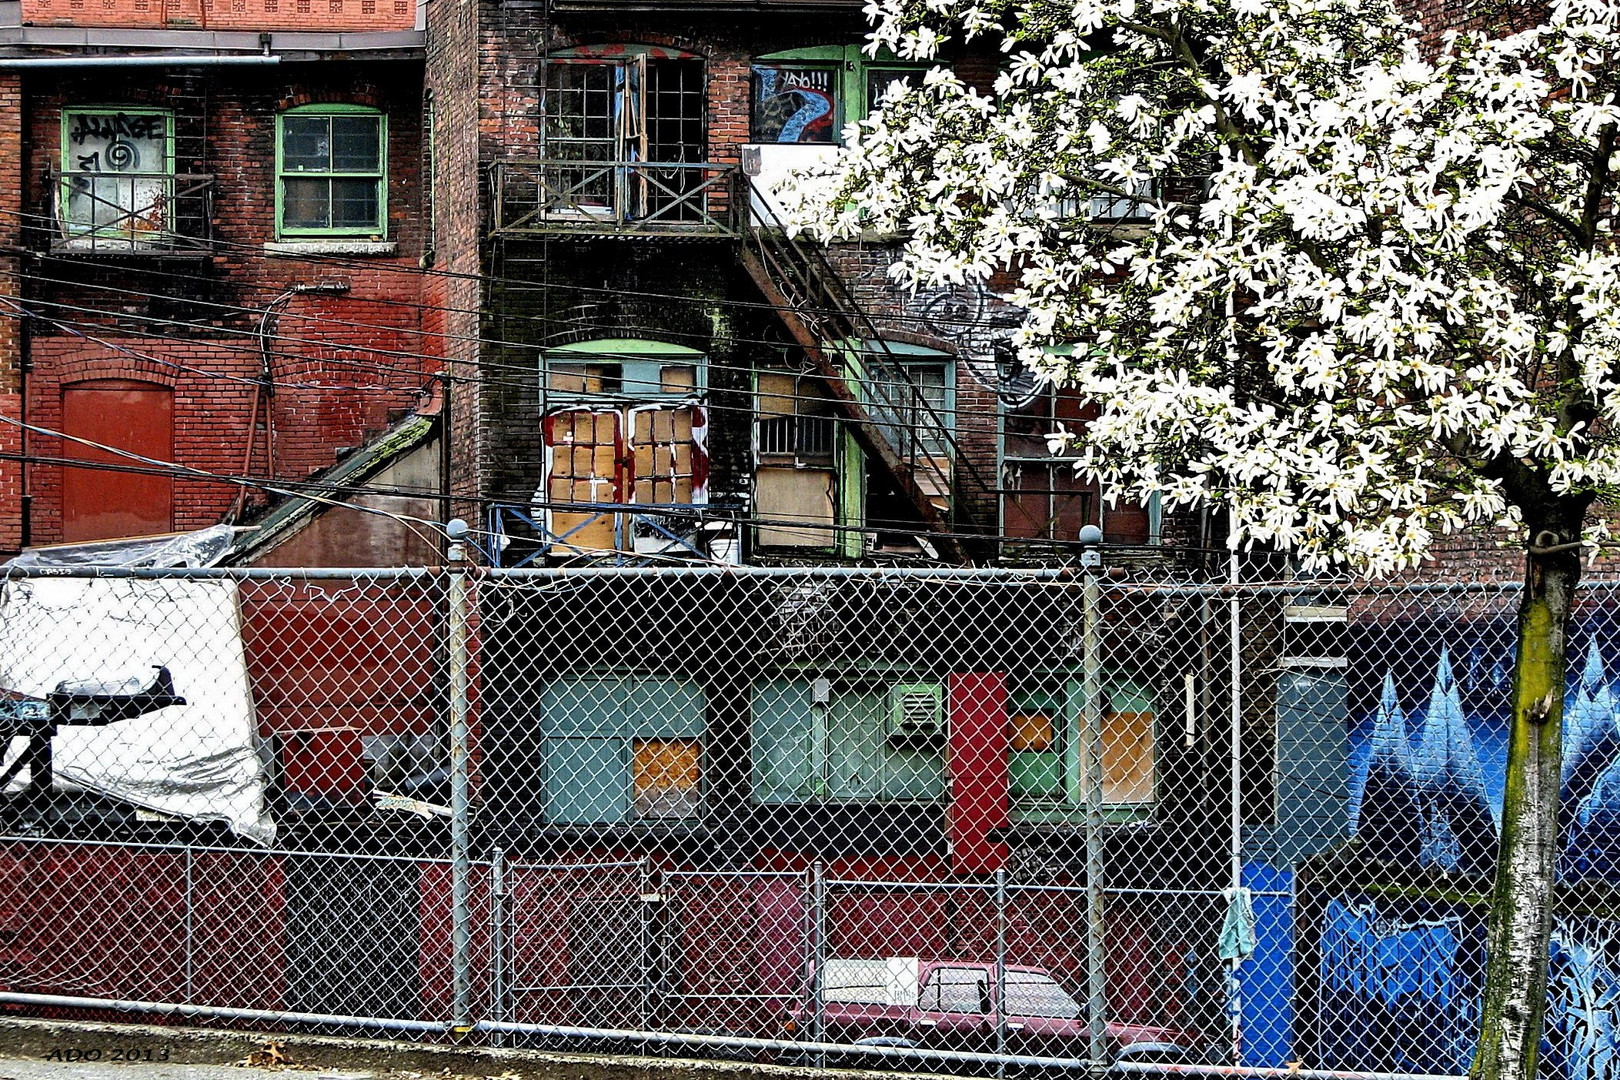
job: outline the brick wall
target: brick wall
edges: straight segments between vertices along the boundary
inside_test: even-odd
[[[22,140],[23,107],[21,74],[0,72],[0,294],[12,298],[21,294],[20,261],[13,253],[20,241],[22,220],[21,180],[23,165]],[[0,305],[0,417],[22,418],[20,391],[23,355],[23,322],[14,313]],[[22,545],[22,465],[19,461],[0,458],[0,553],[13,552]],[[22,430],[14,425],[0,422],[0,454],[21,454]]]
[[[265,358],[259,335],[261,316],[273,304],[279,314],[269,321],[268,364],[275,388],[258,421],[273,433],[274,460],[265,453],[263,432],[249,468],[251,475],[296,481],[333,464],[340,448],[357,446],[419,400],[442,367],[443,323],[426,306],[440,303],[418,263],[425,253],[421,129],[421,64],[407,61],[243,69],[32,74],[28,80],[22,198],[31,222],[42,224],[50,208],[48,169],[60,161],[62,109],[111,103],[172,109],[177,173],[214,175],[212,246],[193,256],[49,254],[49,234],[35,223],[23,236],[34,252],[26,285],[29,306],[37,314],[28,349],[32,369],[25,394],[31,423],[53,430],[59,425],[62,387],[82,379],[129,378],[170,386],[174,389],[176,461],[195,468],[238,476],[247,462],[248,423]],[[270,253],[264,246],[275,239],[274,117],[281,108],[313,102],[363,103],[383,110],[388,120],[388,254]],[[174,492],[178,528],[216,523],[237,498],[235,486],[179,479]],[[30,469],[35,544],[61,538],[60,467],[41,465]],[[30,438],[30,454],[58,454],[50,435]],[[291,293],[316,282],[344,287],[341,293]]]
[[[193,29],[217,31],[313,31],[376,32],[412,30],[415,22],[415,0],[22,0],[22,18],[24,25],[165,29]]]
[[[474,501],[483,491],[478,452],[482,429],[477,379],[481,357],[480,339],[485,292],[479,277],[484,265],[481,257],[480,44],[481,6],[478,2],[434,3],[428,5],[428,47],[424,83],[432,99],[432,155],[434,178],[431,212],[434,225],[434,275],[429,281],[430,320],[425,329],[440,336],[438,351],[445,355],[453,379],[446,419],[449,434],[453,493],[460,497],[451,511],[476,525],[481,521],[481,506]]]

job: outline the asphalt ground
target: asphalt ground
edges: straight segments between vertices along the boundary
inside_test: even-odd
[[[527,1080],[807,1080],[893,1080],[895,1073],[800,1069],[743,1062],[560,1053],[479,1047],[433,1046],[406,1041],[341,1038],[293,1033],[274,1035],[201,1028],[78,1022],[21,1018],[0,1011],[0,1080]]]

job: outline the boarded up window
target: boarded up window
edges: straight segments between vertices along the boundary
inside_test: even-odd
[[[696,405],[648,406],[631,410],[633,487],[631,501],[639,504],[690,505],[700,500],[694,497],[706,480],[706,462],[701,464],[696,434],[701,425],[701,411]]]
[[[568,509],[568,504],[615,504],[623,501],[621,415],[617,410],[576,409],[556,412],[547,417],[545,428],[547,467],[546,495],[550,528],[557,547],[597,550],[614,548],[616,523],[613,514],[597,512],[587,508]]]
[[[1083,768],[1080,751],[1084,718],[1082,689],[1077,681],[1062,685],[1029,689],[1017,694],[1008,716],[1010,784],[1014,796],[1036,805],[1057,803],[1074,807],[1084,801]],[[1155,716],[1148,698],[1128,686],[1110,690],[1111,707],[1105,707],[1102,717],[1102,801],[1109,806],[1125,807],[1151,804],[1155,797]]]
[[[543,506],[554,551],[630,549],[637,531],[629,516],[610,509],[617,506],[699,506],[707,501],[708,460],[706,442],[706,412],[701,405],[687,402],[617,409],[585,408],[559,410],[548,414],[544,427],[547,467]]]
[[[635,816],[650,818],[680,818],[696,815],[700,804],[702,764],[702,745],[699,739],[636,739],[634,746],[632,785],[632,803]]]
[[[63,455],[68,458],[118,467],[114,469],[63,468],[63,541],[78,542],[170,532],[173,528],[173,482],[169,476],[126,471],[130,466],[145,467],[129,457],[85,444],[93,442],[162,462],[173,461],[173,393],[165,386],[126,380],[95,380],[68,385],[62,392]]]
[[[1154,795],[1154,713],[1145,711],[1106,712],[1103,719],[1103,802],[1110,804],[1135,804],[1152,802]]]

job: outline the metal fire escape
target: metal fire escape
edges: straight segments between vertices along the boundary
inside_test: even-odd
[[[755,199],[751,226],[744,230],[742,264],[828,387],[829,393],[862,450],[892,484],[917,517],[921,527],[947,558],[961,558],[962,551],[950,519],[954,471],[972,468],[961,456],[948,423],[917,389],[902,362],[888,348],[876,325],[863,311],[817,245],[791,236],[766,199]]]

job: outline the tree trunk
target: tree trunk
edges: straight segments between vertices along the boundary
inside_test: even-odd
[[[1567,519],[1529,530],[1533,545],[1527,555],[1525,587],[1519,612],[1500,846],[1488,924],[1488,952],[1479,1041],[1470,1073],[1476,1080],[1535,1080],[1545,1005],[1558,831],[1561,755],[1561,726],[1567,667],[1567,639],[1575,588],[1581,573],[1578,521],[1572,529]]]

